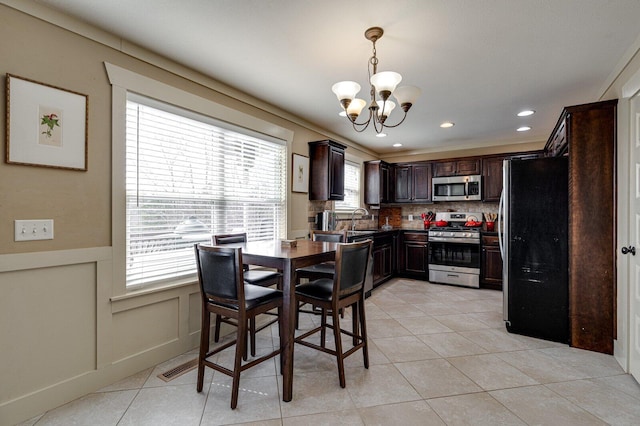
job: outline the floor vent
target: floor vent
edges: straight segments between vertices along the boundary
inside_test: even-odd
[[[186,362],[171,369],[157,376],[159,378],[166,382],[168,382],[188,372],[197,367],[198,363],[198,359],[193,359],[193,360]]]

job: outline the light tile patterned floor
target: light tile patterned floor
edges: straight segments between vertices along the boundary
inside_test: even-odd
[[[23,425],[210,425],[233,424],[288,425],[535,425],[589,425],[593,424],[640,425],[640,386],[632,377],[624,373],[612,356],[575,349],[564,345],[507,333],[502,322],[502,296],[500,292],[431,284],[416,280],[395,279],[375,290],[366,305],[370,346],[370,369],[363,369],[361,351],[347,359],[346,389],[340,388],[334,358],[297,344],[295,349],[293,402],[285,403],[280,399],[281,380],[274,359],[243,373],[238,408],[230,410],[230,378],[207,370],[204,392],[198,394],[195,389],[196,373],[192,371],[167,383],[157,379],[157,375],[194,357],[195,350],[32,419]],[[259,333],[259,346],[265,351],[277,343],[277,332],[274,328]],[[309,328],[319,320],[317,316],[302,314],[301,329]],[[224,352],[219,358],[229,363],[232,354]],[[344,324],[351,324],[347,314]]]

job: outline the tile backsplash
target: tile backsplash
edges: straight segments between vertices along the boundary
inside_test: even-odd
[[[475,201],[471,202],[440,202],[428,204],[398,204],[371,208],[367,206],[370,215],[364,218],[359,212],[356,216],[356,229],[379,229],[386,223],[386,217],[389,217],[389,223],[393,228],[412,229],[424,229],[424,225],[420,215],[430,211],[435,213],[449,211],[491,213],[498,213],[498,202],[482,202]],[[308,205],[308,214],[309,230],[316,229],[315,220],[315,215],[320,212],[333,209],[334,205],[333,201],[310,201]],[[351,218],[347,213],[339,214],[337,229],[349,229],[351,225]],[[409,220],[409,215],[413,215],[413,220]]]

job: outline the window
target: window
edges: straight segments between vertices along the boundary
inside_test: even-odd
[[[134,286],[183,277],[195,274],[194,242],[210,242],[212,233],[246,232],[249,240],[270,240],[284,238],[286,234],[286,145],[282,141],[229,125],[183,109],[129,93],[127,97],[126,120],[126,286]]]
[[[345,161],[344,201],[335,201],[335,210],[347,210],[351,211],[360,207],[360,165],[351,161]]]

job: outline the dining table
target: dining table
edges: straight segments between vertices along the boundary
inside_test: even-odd
[[[306,240],[295,240],[294,244],[290,245],[279,240],[271,241],[254,241],[239,243],[225,244],[226,247],[241,247],[243,263],[253,265],[276,269],[282,273],[282,288],[284,301],[282,310],[284,334],[281,344],[281,364],[283,380],[283,388],[282,399],[286,402],[291,401],[293,392],[293,364],[295,325],[295,288],[297,280],[296,269],[303,267],[334,260],[338,243]]]

